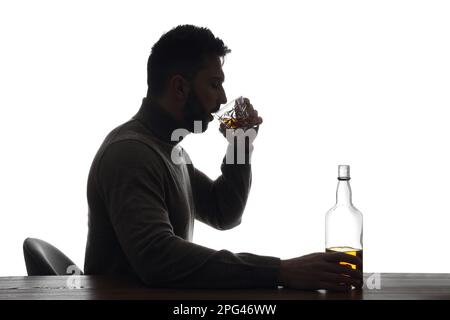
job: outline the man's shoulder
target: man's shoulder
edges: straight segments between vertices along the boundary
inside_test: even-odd
[[[123,123],[112,130],[108,133],[103,142],[101,147],[105,148],[117,142],[127,140],[144,140],[144,133],[139,122],[136,119],[132,119],[124,123]]]
[[[145,131],[143,129],[139,122],[133,119],[132,119],[113,129],[105,138],[99,150],[99,156],[101,156],[108,150],[114,149],[116,150],[123,150],[123,152],[138,151],[140,150],[152,153],[156,152],[157,145],[154,138]]]
[[[102,159],[106,157],[112,161],[120,160],[143,161],[159,162],[160,164],[167,161],[170,157],[171,150],[168,150],[167,146],[163,145],[137,120],[132,119],[114,128],[108,135],[107,135],[98,151],[94,161],[98,163],[103,161]]]

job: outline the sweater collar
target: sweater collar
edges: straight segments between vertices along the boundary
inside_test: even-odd
[[[172,134],[177,128],[182,128],[181,124],[177,121],[158,104],[146,97],[142,99],[142,104],[137,114],[133,118],[143,123],[145,127],[159,139],[168,144],[175,145],[179,143],[182,139],[182,137],[177,141],[172,141]]]

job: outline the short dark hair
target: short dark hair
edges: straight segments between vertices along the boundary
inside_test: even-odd
[[[188,80],[192,80],[195,76],[203,67],[208,58],[215,57],[219,57],[223,58],[226,54],[232,52],[229,48],[207,28],[190,25],[179,25],[163,35],[153,46],[148,60],[147,69],[147,75],[148,93],[156,97],[160,96],[164,92],[168,80],[175,74],[180,74]]]

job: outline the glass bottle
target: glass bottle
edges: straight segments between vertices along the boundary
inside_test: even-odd
[[[326,214],[325,222],[326,252],[342,252],[359,257],[363,260],[363,222],[362,213],[352,204],[352,194],[350,184],[350,165],[338,165],[338,182],[336,194],[336,204]],[[356,265],[350,264],[353,269],[356,269]],[[347,264],[344,261],[339,264]]]

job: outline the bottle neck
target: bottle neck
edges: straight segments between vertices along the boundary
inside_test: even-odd
[[[338,179],[338,182],[336,194],[336,205],[347,205],[352,206],[352,194],[350,185],[349,180],[342,180]]]

